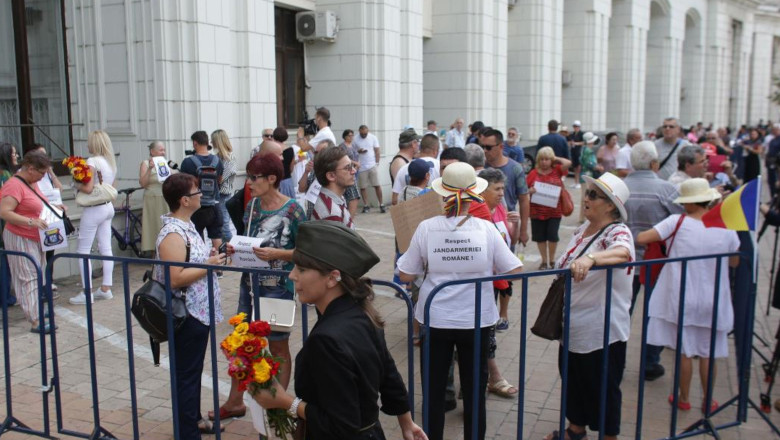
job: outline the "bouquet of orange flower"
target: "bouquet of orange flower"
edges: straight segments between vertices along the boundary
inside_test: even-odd
[[[62,164],[67,167],[75,182],[85,184],[92,180],[92,172],[85,159],[79,156],[70,156],[62,160]]]
[[[246,323],[246,313],[240,313],[230,318],[229,323],[234,326],[234,330],[222,341],[220,346],[228,361],[228,374],[239,382],[239,391],[248,390],[252,396],[265,388],[274,394],[273,382],[284,359],[272,355],[268,347],[268,337],[272,331],[268,322],[259,320]],[[277,408],[266,411],[269,424],[279,438],[286,439],[295,432],[295,421],[288,415],[286,410]]]

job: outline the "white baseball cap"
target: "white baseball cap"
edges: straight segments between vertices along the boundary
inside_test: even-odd
[[[579,120],[575,120],[572,124],[574,126],[581,126],[581,122]]]

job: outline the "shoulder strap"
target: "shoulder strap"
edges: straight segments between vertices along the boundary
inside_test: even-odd
[[[674,153],[681,143],[683,141],[680,139],[678,139],[675,145],[671,151],[670,151],[666,157],[661,163],[658,170],[662,169]]]
[[[191,243],[186,230],[179,228],[181,231],[186,241],[186,253],[185,262],[190,262]]]
[[[673,232],[670,237],[666,238],[668,239],[666,240],[671,239],[666,251],[667,255],[668,255],[670,251],[676,237],[676,234],[681,226],[682,223],[685,217],[685,214],[681,214],[676,224],[676,226]]]
[[[618,224],[621,222],[615,221],[605,226],[595,234],[587,244],[577,256],[575,259],[582,257],[588,249],[603,232],[612,225]]]
[[[62,219],[63,219],[63,216],[57,214],[57,210],[56,210],[50,205],[46,199],[42,197],[33,189],[29,183],[25,181],[21,176],[15,175],[14,177],[18,178],[21,181],[38,197],[57,218]]]

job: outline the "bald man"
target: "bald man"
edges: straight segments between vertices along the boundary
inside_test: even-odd
[[[250,157],[253,157],[258,154],[263,153],[269,152],[275,154],[282,160],[282,152],[284,148],[282,144],[279,143],[274,140],[270,140],[266,139],[259,145],[252,149]]]

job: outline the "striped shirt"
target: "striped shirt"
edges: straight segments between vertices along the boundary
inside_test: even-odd
[[[310,215],[310,220],[329,220],[341,222],[351,229],[355,229],[345,199],[327,188],[322,187]]]

